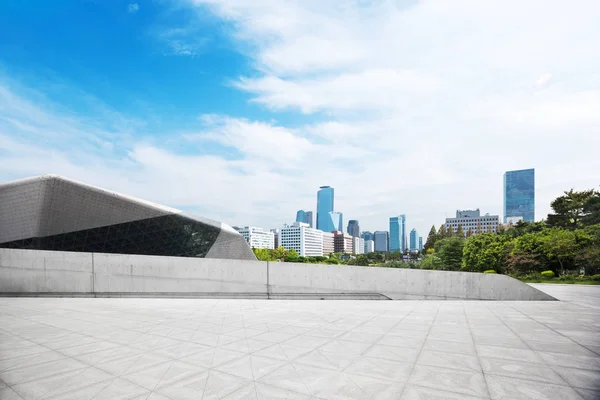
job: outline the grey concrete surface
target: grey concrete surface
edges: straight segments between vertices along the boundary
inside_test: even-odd
[[[0,298],[0,399],[121,399],[154,400],[219,399],[483,399],[590,400],[600,398],[600,315],[595,307],[598,292],[577,286],[556,289],[567,301],[543,302],[419,301],[376,302],[368,301],[301,301],[157,299]]]
[[[283,263],[251,261],[91,253],[57,252],[32,250],[0,249],[0,294],[49,294],[115,296],[177,296],[216,297],[285,298],[337,296],[363,298],[367,296],[394,299],[431,299],[510,300],[555,300],[544,292],[503,275],[437,271],[411,270],[404,269]]]

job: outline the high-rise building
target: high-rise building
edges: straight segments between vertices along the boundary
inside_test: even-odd
[[[411,229],[409,237],[410,237],[410,241],[409,250],[412,251],[418,251],[419,249],[419,237],[417,232],[416,229]]]
[[[323,256],[323,232],[309,227],[307,223],[296,222],[292,225],[285,225],[280,231],[280,245],[288,250],[293,249],[297,252],[299,256],[309,257],[312,256]]]
[[[374,244],[374,240],[370,239],[366,240],[364,240],[364,252],[365,254],[374,252],[375,250]]]
[[[407,247],[406,223],[406,219],[405,215],[400,215],[396,217],[390,217],[389,223],[390,231],[389,252],[403,252]]]
[[[312,211],[310,211],[298,210],[296,216],[296,222],[307,223],[312,229],[313,225],[313,215]]]
[[[336,253],[353,253],[353,237],[347,234],[337,230],[334,234],[334,249]]]
[[[270,229],[270,232],[272,232],[274,236],[274,248],[278,248],[280,246],[279,237],[280,230],[278,229]]]
[[[330,232],[339,230],[334,224],[330,214],[334,211],[334,188],[327,186],[321,186],[319,191],[317,193],[317,213],[316,228],[325,232]]]
[[[377,252],[388,252],[389,250],[389,233],[386,231],[375,231],[374,234],[374,251]]]
[[[239,233],[245,238],[251,248],[257,248],[274,249],[275,247],[274,233],[270,231],[266,231],[261,228],[255,227],[245,227],[239,229]]]
[[[480,210],[456,210],[456,218],[446,218],[445,226],[446,230],[452,229],[455,234],[458,230],[459,226],[462,226],[463,234],[467,234],[469,230],[474,234],[489,232],[496,232],[499,225],[499,216],[486,214],[483,216],[480,215]]]
[[[352,247],[352,251],[353,255],[364,254],[365,250],[365,242],[363,238],[357,237],[352,237],[353,241]]]
[[[323,241],[323,255],[326,256],[330,256],[328,255],[335,252],[334,237],[334,233],[332,232],[324,232],[322,233]]]
[[[369,231],[363,231],[360,236],[364,239],[365,239],[365,241],[369,240],[373,240],[374,238],[373,233]]]
[[[349,220],[347,229],[347,233],[352,236],[355,237],[359,237],[360,235],[360,231],[359,224],[358,220]]]
[[[343,232],[343,213],[339,212],[330,212],[329,214],[331,221],[333,228],[334,226],[334,231],[338,231]]]
[[[419,251],[421,251],[422,253],[423,249],[423,238],[421,237],[419,237]]]
[[[523,221],[530,222],[534,222],[535,218],[535,169],[527,169],[525,170],[505,171],[503,188],[504,194],[504,223],[507,223],[508,218],[513,217],[521,217]]]

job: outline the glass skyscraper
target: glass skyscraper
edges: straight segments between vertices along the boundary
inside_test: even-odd
[[[389,223],[390,231],[389,252],[403,252],[406,248],[407,244],[406,237],[406,230],[405,226],[406,222],[406,218],[405,215],[400,215],[396,217],[390,217]]]
[[[319,191],[317,193],[317,213],[316,228],[325,232],[330,232],[338,230],[338,227],[334,225],[334,222],[330,213],[333,213],[334,207],[334,188],[327,186],[321,186]]]
[[[410,245],[409,247],[411,251],[414,251],[419,250],[419,237],[417,232],[416,229],[412,229],[409,236],[410,238]]]
[[[354,237],[358,237],[360,236],[360,232],[359,223],[357,220],[350,220],[348,224],[347,233],[350,235]]]
[[[520,217],[527,222],[534,222],[535,218],[535,174],[534,169],[527,169],[525,170],[507,171],[504,175],[504,223],[507,223],[507,219],[511,217]]]
[[[389,233],[386,231],[375,231],[373,237],[374,235],[374,248],[375,252],[388,252],[389,250],[389,245],[388,247],[389,239]]]
[[[310,211],[298,210],[297,213],[296,218],[296,222],[300,222],[308,224],[312,229],[313,225],[313,215],[312,211]]]

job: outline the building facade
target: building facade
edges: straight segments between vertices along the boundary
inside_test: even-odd
[[[353,253],[353,237],[345,233],[337,230],[334,234],[334,251],[337,253]]]
[[[343,230],[343,213],[339,212],[330,212],[329,214],[331,221],[332,226],[334,227],[334,231],[338,231],[342,232]]]
[[[297,252],[299,256],[309,257],[314,256],[323,256],[323,236],[321,231],[309,227],[309,225],[301,222],[296,222],[291,225],[284,225],[280,231],[280,245],[288,250],[293,249]]]
[[[363,231],[360,236],[364,239],[367,240],[374,240],[374,236],[372,232],[368,231]]]
[[[326,256],[330,256],[328,255],[335,252],[334,237],[334,233],[332,232],[322,232],[323,244],[323,255]]]
[[[270,232],[272,232],[274,236],[274,248],[278,248],[280,246],[279,237],[279,229],[270,229]]]
[[[503,189],[504,197],[504,223],[508,223],[508,218],[515,217],[521,217],[523,221],[530,222],[534,222],[535,218],[535,169],[525,169],[505,172]]]
[[[266,231],[261,228],[255,227],[245,227],[240,229],[239,228],[239,233],[245,238],[251,248],[255,248],[274,249],[275,245],[274,233],[270,231]]]
[[[364,242],[364,254],[376,252],[375,251],[374,240],[370,239],[368,240],[364,240],[363,238]]]
[[[317,213],[316,228],[324,232],[331,232],[339,229],[334,224],[330,215],[334,210],[334,188],[327,186],[321,186],[319,191],[317,193]]]
[[[55,175],[44,175],[36,177],[0,184],[0,248],[126,254],[164,256],[256,260],[255,256],[242,235],[228,225],[200,217],[188,215],[179,210],[75,181]]]
[[[386,231],[375,231],[374,234],[374,251],[377,252],[388,252],[389,250],[389,233]]]
[[[455,234],[458,230],[459,226],[462,226],[463,233],[465,236],[470,229],[473,234],[492,232],[497,232],[499,225],[499,216],[486,214],[483,216],[480,215],[480,210],[456,210],[456,218],[446,218],[445,226],[446,230],[452,229]]]
[[[406,219],[405,215],[398,215],[400,216],[390,218],[389,223],[390,232],[389,247],[389,252],[403,252],[406,250],[407,246],[406,223]]]
[[[423,250],[423,238],[421,237],[419,237],[419,251],[422,252]]]
[[[351,220],[348,222],[347,233],[350,235],[354,237],[360,237],[360,229],[358,220]]]
[[[409,250],[412,251],[418,251],[419,249],[419,237],[417,232],[415,228],[410,231],[409,238],[409,243],[410,241]]]
[[[365,250],[365,240],[359,237],[352,237],[353,242],[352,247],[352,251],[353,255],[364,254]]]
[[[298,210],[296,216],[296,222],[307,223],[312,229],[313,225],[313,215],[312,211]]]

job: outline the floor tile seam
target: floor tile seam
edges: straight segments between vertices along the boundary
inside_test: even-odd
[[[483,400],[492,400],[491,396],[489,397],[484,397],[477,395],[470,394],[459,392],[454,391],[440,388],[441,387],[426,386],[419,384],[414,383],[410,383],[410,381],[407,381],[405,385],[405,389],[407,386],[415,386],[419,388],[428,389],[433,389],[447,392],[462,396],[466,395]]]
[[[524,383],[527,382],[531,383],[531,382],[543,384],[548,385],[558,386],[568,388],[575,390],[579,389],[590,390],[589,388],[585,388],[577,387],[571,385],[565,381],[565,384],[561,384],[554,381],[550,382],[533,379],[527,379],[520,377],[505,375],[494,373],[484,373],[484,376],[488,376],[507,379],[514,379],[520,381]]]
[[[416,359],[417,360],[419,359],[424,347],[431,330],[433,323],[437,317],[441,305],[438,305],[437,310],[436,308],[436,313],[431,324],[430,325],[422,345],[421,346]],[[411,382],[410,381],[416,368],[416,360],[413,364],[411,371],[407,378],[406,383]],[[406,384],[405,385],[401,392],[399,396],[401,399],[406,389]],[[413,309],[409,315],[413,313],[412,312],[416,309]]]
[[[82,387],[53,395],[52,397],[60,396],[68,394],[78,390],[85,389],[101,383],[106,383],[106,384],[97,394],[101,392],[107,387],[116,379],[113,375],[112,378],[111,378],[90,384],[86,385]],[[40,397],[36,397],[36,400],[45,400],[49,398],[45,395],[47,395],[48,391],[47,391]]]
[[[590,349],[584,345],[557,331],[549,327],[545,324],[536,320],[535,318],[525,313],[509,304],[507,304],[507,306],[520,313],[526,317],[542,325],[559,335],[566,338],[567,339],[576,344],[583,347],[599,356],[600,356],[600,354],[597,352]]]
[[[475,338],[473,334],[473,330],[469,320],[468,319],[466,308],[463,305],[463,312],[467,321],[467,325],[470,333],[471,339],[473,342],[473,347],[475,350],[476,355],[478,360],[480,370],[482,375],[483,375],[487,393],[489,398],[492,398],[491,394],[487,379],[485,377],[483,366],[481,360],[481,356],[479,355],[479,351],[476,344]]]
[[[569,382],[564,379],[560,374],[558,374],[554,368],[546,362],[546,366],[553,372],[560,377],[560,379],[564,381],[565,384],[573,389],[574,389],[569,383]],[[530,347],[528,343],[527,343],[521,339],[521,340],[527,347],[530,351],[535,351],[534,349]],[[505,324],[507,328],[514,332],[511,327]],[[493,310],[488,307],[493,314],[497,315]],[[514,308],[509,305],[506,306],[514,310]],[[518,378],[513,378],[516,379],[520,379]],[[561,386],[565,386],[563,385],[558,385]],[[496,376],[500,376],[502,375],[498,375]],[[495,374],[490,374],[493,375]],[[487,378],[486,381],[487,383]]]

